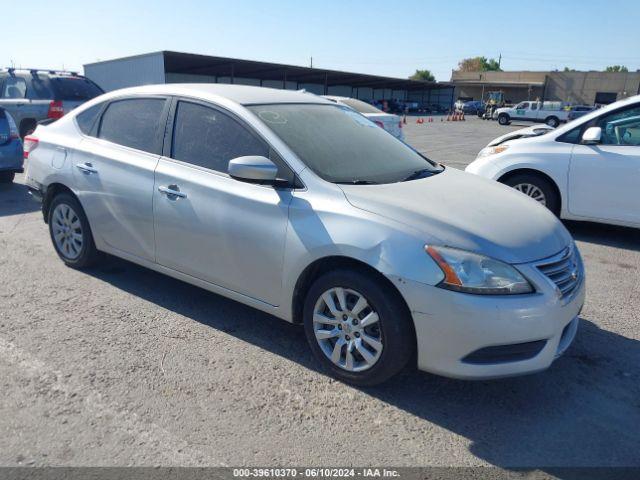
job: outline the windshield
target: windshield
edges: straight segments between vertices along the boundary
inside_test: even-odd
[[[443,169],[424,157],[358,113],[346,107],[338,105],[306,104],[276,104],[248,106],[252,111],[286,143],[307,166],[323,179],[336,183],[392,183],[404,180],[418,172],[422,172],[426,175],[439,172]]]
[[[89,80],[81,77],[53,77],[51,80],[51,84],[55,93],[56,99],[67,101],[85,101],[98,96],[104,93],[98,86]]]

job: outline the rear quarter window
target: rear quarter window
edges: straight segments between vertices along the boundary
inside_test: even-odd
[[[76,122],[79,128],[83,134],[88,135],[92,135],[93,129],[99,114],[103,107],[105,103],[100,103],[87,109],[76,116]]]
[[[52,90],[49,78],[45,75],[38,75],[30,76],[29,81],[29,87],[27,91],[27,98],[34,100],[43,100],[47,99],[49,100],[53,99],[54,94]]]

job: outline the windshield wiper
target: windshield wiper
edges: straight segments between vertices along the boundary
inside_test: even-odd
[[[400,181],[409,181],[428,177],[440,172],[434,172],[433,170],[429,169],[421,169],[415,171],[405,178]]]
[[[333,182],[337,184],[356,185],[374,185],[378,184],[378,182],[367,180],[362,180],[357,179],[349,181]]]

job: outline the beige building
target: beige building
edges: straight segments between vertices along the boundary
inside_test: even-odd
[[[456,87],[456,98],[480,100],[485,99],[489,91],[502,91],[509,103],[537,99],[561,101],[574,104],[606,104],[634,95],[640,94],[640,71],[632,72],[604,72],[592,71],[582,72],[544,71],[478,72],[464,72],[453,71],[451,81]]]

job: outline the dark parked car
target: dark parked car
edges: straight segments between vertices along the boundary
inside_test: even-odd
[[[584,105],[574,105],[570,107],[570,111],[568,115],[568,121],[570,121],[580,117],[596,109],[596,106]]]
[[[11,114],[17,125],[20,137],[23,138],[35,129],[38,123],[48,119],[57,119],[88,100],[104,93],[102,89],[90,80],[74,72],[32,69],[28,70],[9,68],[0,71],[0,107],[4,108]]]
[[[450,110],[449,109],[441,105],[437,104],[428,104],[424,106],[426,112],[429,113],[446,113]]]
[[[484,113],[485,109],[484,103],[481,101],[467,101],[462,106],[462,112],[466,114],[470,114],[475,115]]]
[[[12,183],[16,172],[22,172],[23,168],[23,150],[17,127],[10,114],[0,106],[0,183]]]

